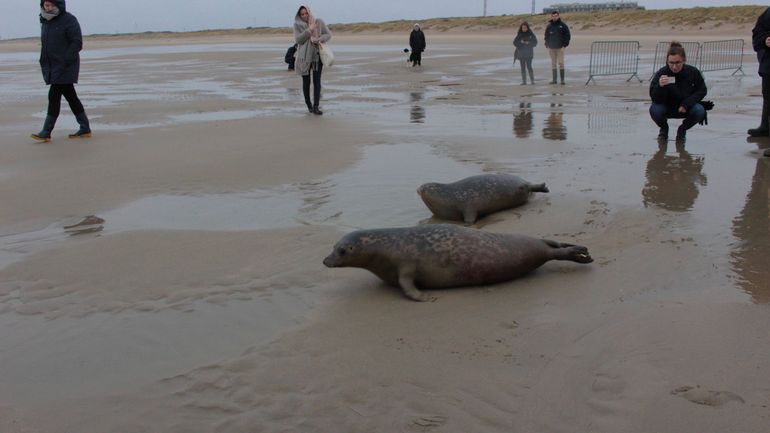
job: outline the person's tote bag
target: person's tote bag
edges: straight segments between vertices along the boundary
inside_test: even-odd
[[[319,42],[319,53],[322,64],[327,67],[332,66],[334,62],[334,55],[331,49],[325,44]]]

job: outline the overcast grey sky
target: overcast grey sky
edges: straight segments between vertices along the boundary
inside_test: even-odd
[[[291,25],[300,1],[278,0],[134,0],[128,1],[84,0],[71,0],[67,2],[67,10],[77,16],[84,34],[109,33],[125,33],[151,31],[186,31],[208,29],[257,27],[263,26],[282,27]],[[308,6],[328,23],[375,22],[400,19],[413,20],[435,17],[480,16],[483,10],[483,0],[309,0]],[[3,0],[3,12],[0,16],[0,39],[39,36],[39,0]],[[685,8],[700,6],[717,6],[762,4],[758,1],[724,0],[637,0],[638,4],[649,9]],[[530,13],[532,6],[532,0],[487,0],[488,15],[517,14]],[[560,0],[552,1],[536,0],[536,11],[540,12],[545,7],[559,3],[591,3],[603,0]]]

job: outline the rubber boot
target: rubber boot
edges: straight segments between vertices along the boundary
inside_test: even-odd
[[[560,74],[561,84],[564,85],[565,85],[565,70],[563,69],[561,69],[559,70]]]
[[[557,69],[552,69],[552,82],[551,80],[550,84],[557,84]]]
[[[49,142],[51,139],[51,133],[55,125],[57,118],[49,115],[50,116],[46,116],[42,130],[36,134],[31,134],[31,138],[37,141],[45,142]]]
[[[763,100],[762,113],[761,122],[759,127],[750,129],[747,131],[748,135],[753,137],[768,136],[770,135],[770,124],[769,120],[770,114],[770,102],[766,100]]]
[[[89,121],[85,112],[74,114],[80,127],[78,131],[72,134],[68,134],[70,139],[81,138],[88,138],[92,136]]]

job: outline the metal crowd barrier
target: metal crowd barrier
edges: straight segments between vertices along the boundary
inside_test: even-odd
[[[641,83],[642,81],[638,75],[639,56],[638,55],[640,44],[638,41],[601,41],[592,43],[591,48],[589,71],[589,76],[586,85],[597,76],[622,75],[631,75],[626,81],[630,81],[635,76]]]
[[[666,65],[667,55],[671,42],[657,42],[655,53],[653,60],[653,68],[650,80],[654,77],[655,73],[661,68]],[[698,42],[679,42],[685,51],[687,59],[687,63],[697,67],[701,53],[701,44]]]
[[[701,43],[698,67],[702,72],[716,71],[721,70],[734,70],[731,76],[739,72],[744,75],[746,75],[742,68],[744,49],[744,40],[740,39],[732,40],[710,41]]]

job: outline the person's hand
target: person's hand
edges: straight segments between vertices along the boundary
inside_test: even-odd
[[[680,106],[678,109],[678,111],[680,114],[684,114],[688,111],[687,110],[684,106]]]
[[[308,27],[311,32],[315,30],[316,29],[316,25],[315,22],[311,22]]]
[[[770,37],[767,37],[765,40],[765,45],[768,47],[770,47]]]
[[[659,78],[659,84],[662,88],[663,87],[669,84],[669,77],[666,75],[661,75]]]

